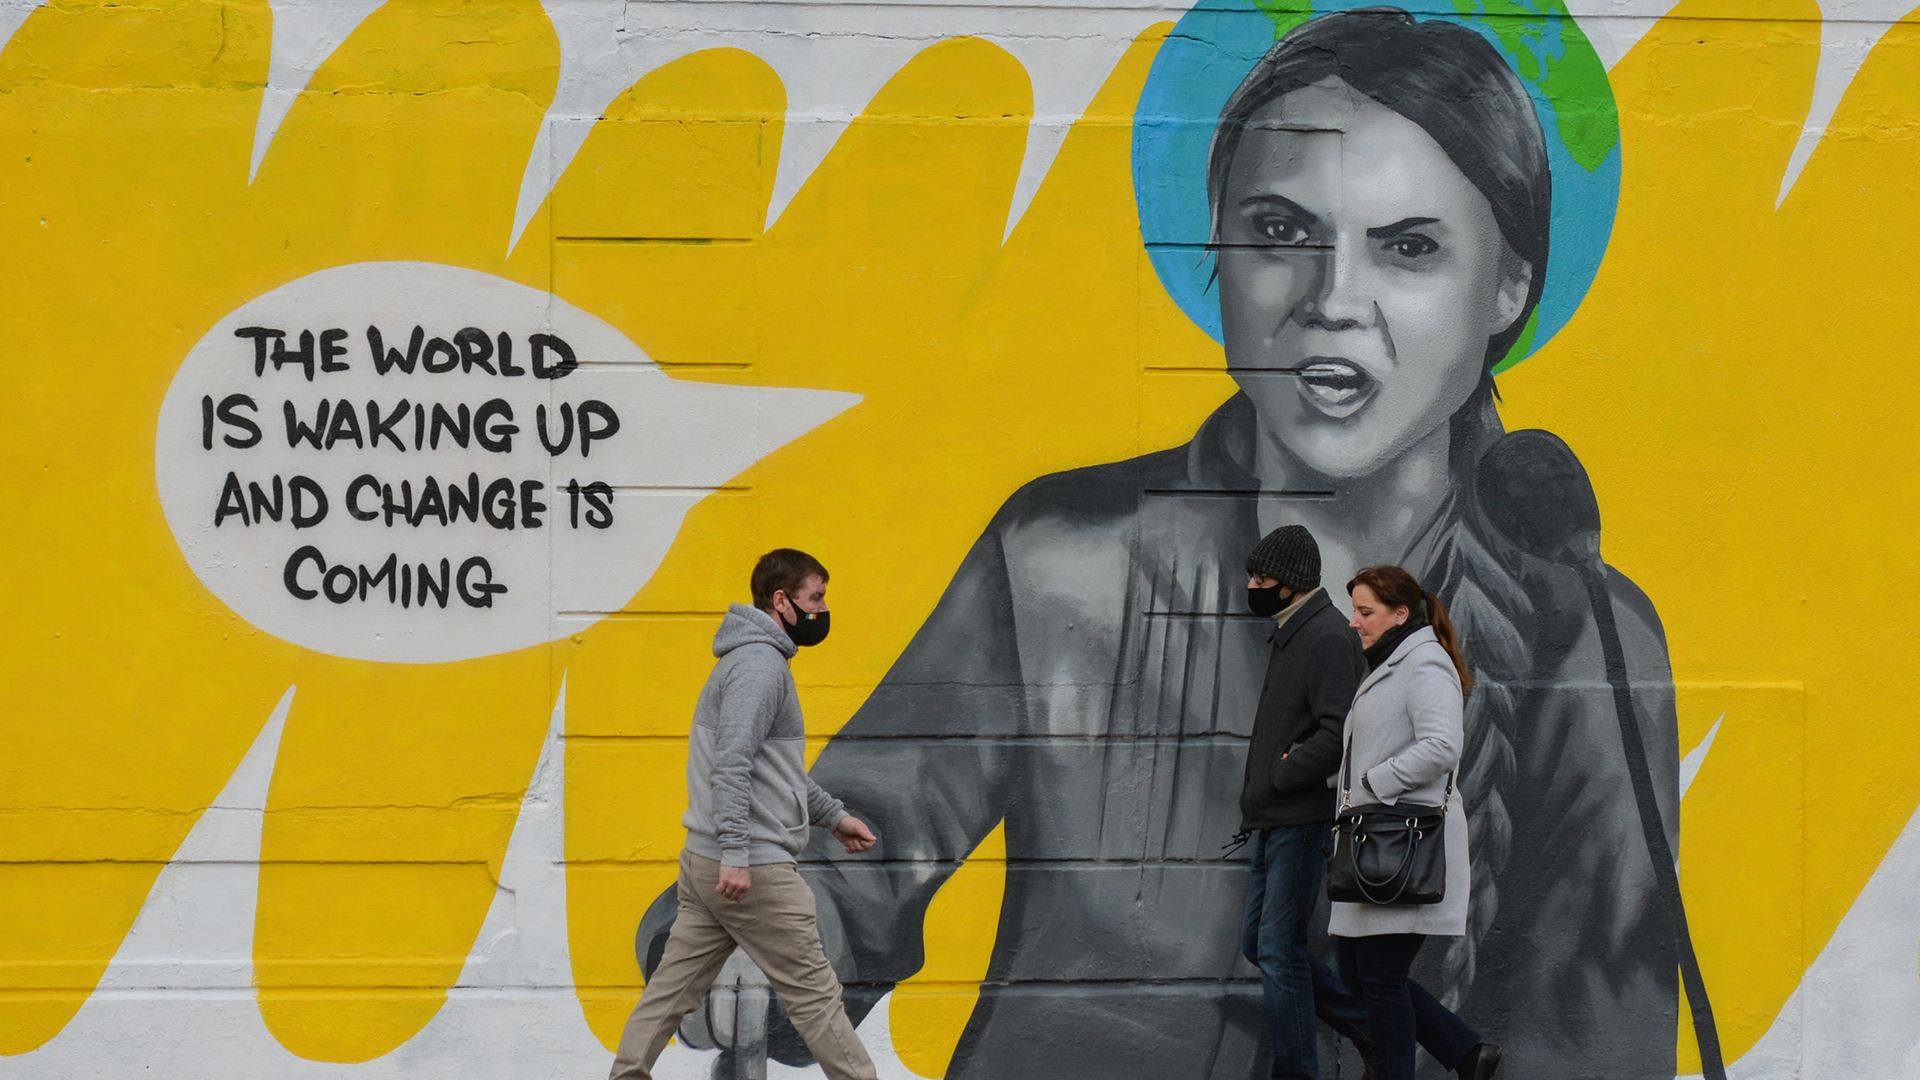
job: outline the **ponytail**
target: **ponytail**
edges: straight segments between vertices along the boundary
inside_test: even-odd
[[[1447,652],[1460,678],[1463,698],[1469,695],[1474,685],[1474,678],[1466,661],[1459,637],[1443,601],[1437,595],[1422,588],[1421,593],[1427,609],[1428,617],[1437,639]]]

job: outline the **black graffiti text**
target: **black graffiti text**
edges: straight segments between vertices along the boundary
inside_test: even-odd
[[[225,395],[217,404],[209,394],[201,397],[201,440],[203,449],[212,450],[216,420],[227,429],[222,431],[220,438],[226,446],[237,449],[246,449],[257,445],[263,437],[262,430],[253,418],[257,411],[257,404],[251,396],[239,393]]]
[[[572,373],[579,366],[573,349],[564,339],[549,333],[534,333],[527,338],[527,364],[515,363],[513,337],[504,331],[492,336],[476,327],[463,328],[450,339],[427,335],[423,327],[415,325],[407,337],[405,350],[389,345],[378,327],[369,325],[366,332],[368,348],[376,374],[470,374],[479,373],[504,377],[530,376],[545,380],[560,379]]]
[[[230,518],[237,518],[241,525],[249,527],[268,522],[288,522],[297,530],[311,527],[325,520],[330,505],[322,486],[307,476],[297,474],[287,479],[275,474],[267,482],[249,481],[243,484],[235,472],[227,472],[214,513],[214,526],[219,529]]]
[[[365,401],[364,410],[347,399],[322,399],[306,414],[293,400],[282,403],[287,445],[294,449],[304,444],[314,450],[331,450],[344,444],[364,450],[386,444],[399,451],[439,449],[444,442],[464,450],[476,448],[490,453],[511,454],[514,435],[518,433],[511,404],[502,398],[491,398],[474,407],[464,402],[452,405],[401,400],[389,408],[374,400]]]
[[[305,407],[291,400],[281,403],[287,447],[329,451],[343,446],[366,450],[388,448],[402,452],[436,450],[446,447],[511,455],[519,428],[511,402],[495,397],[476,404],[401,400],[387,404],[371,399],[359,404],[345,398],[323,398]],[[551,411],[545,403],[535,407],[535,424],[541,444],[551,456],[558,456],[577,446],[583,458],[590,455],[593,444],[612,438],[623,426],[615,409],[602,400],[590,399],[577,403],[563,402]],[[244,395],[230,395],[216,405],[203,398],[202,444],[211,449],[215,419],[241,432],[241,436],[222,435],[232,447],[252,446],[258,431],[250,416],[254,403]]]
[[[562,401],[551,418],[545,405],[536,406],[536,427],[541,443],[551,456],[560,456],[573,444],[577,417],[580,454],[584,458],[590,455],[593,442],[606,440],[619,432],[622,425],[618,415],[610,405],[597,399],[587,399],[576,406]],[[556,420],[559,429],[556,437],[550,419]]]
[[[342,359],[348,351],[342,343],[348,336],[347,330],[336,328],[323,330],[317,337],[312,330],[302,330],[297,337],[298,347],[291,349],[286,347],[287,331],[268,327],[250,326],[236,329],[233,335],[253,342],[253,369],[256,377],[263,376],[269,365],[276,371],[289,366],[299,368],[306,381],[312,382],[318,373],[346,372],[350,366]]]
[[[613,524],[612,487],[604,481],[594,481],[583,485],[578,480],[569,480],[563,489],[568,497],[569,523],[572,528],[579,529],[584,518],[586,525],[602,531]]]
[[[337,605],[381,599],[403,608],[436,606],[443,609],[457,601],[471,608],[492,608],[495,595],[507,592],[507,586],[494,581],[491,563],[483,556],[473,555],[455,567],[450,558],[440,558],[437,563],[405,561],[393,553],[377,565],[330,563],[316,546],[305,545],[292,552],[283,569],[283,585],[288,593],[303,602],[323,598]]]
[[[538,499],[544,484],[540,481],[496,477],[484,483],[477,473],[469,473],[463,481],[427,477],[416,487],[410,479],[394,484],[367,473],[356,477],[346,487],[343,500],[346,512],[359,522],[380,522],[387,528],[403,525],[417,528],[427,524],[444,526],[463,523],[484,524],[500,531],[542,528],[547,504]]]

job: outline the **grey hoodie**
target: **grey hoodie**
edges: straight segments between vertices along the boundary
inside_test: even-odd
[[[732,604],[716,635],[713,650],[718,660],[699,697],[693,724],[687,775],[689,805],[684,818],[688,850],[731,867],[793,861],[807,843],[809,823],[833,829],[846,815],[845,806],[811,781],[804,764],[804,728],[796,687],[788,664],[797,648],[774,616],[750,605]]]

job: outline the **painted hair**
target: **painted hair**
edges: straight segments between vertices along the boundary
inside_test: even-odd
[[[1544,136],[1528,91],[1500,53],[1477,32],[1455,23],[1438,20],[1419,22],[1399,8],[1375,7],[1310,18],[1283,37],[1255,65],[1223,109],[1208,156],[1208,189],[1217,236],[1220,227],[1226,178],[1241,139],[1254,114],[1288,93],[1332,77],[1417,125],[1433,139],[1486,201],[1511,255],[1532,268],[1525,306],[1511,325],[1490,340],[1484,375],[1490,391],[1491,368],[1508,354],[1537,305],[1546,275],[1550,240],[1551,180]]]
[[[1450,600],[1446,616],[1473,645],[1470,661],[1476,678],[1465,704],[1465,738],[1457,783],[1470,802],[1469,835],[1473,853],[1472,886],[1474,901],[1469,916],[1469,934],[1449,943],[1444,964],[1450,985],[1445,996],[1457,1003],[1474,980],[1479,944],[1493,928],[1500,909],[1502,872],[1512,851],[1514,839],[1513,803],[1519,788],[1516,749],[1524,688],[1532,684],[1540,620],[1527,585],[1514,571],[1509,546],[1481,522],[1477,507],[1467,505],[1462,517],[1443,529],[1421,575]]]
[[[1423,589],[1414,576],[1402,567],[1390,565],[1363,568],[1346,585],[1350,596],[1356,587],[1364,584],[1388,608],[1405,608],[1423,614],[1432,627],[1436,637],[1448,654],[1460,678],[1463,698],[1471,692],[1475,681],[1466,660],[1460,637],[1442,600],[1436,595]]]

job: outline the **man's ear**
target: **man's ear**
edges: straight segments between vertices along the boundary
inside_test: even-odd
[[[1501,278],[1496,299],[1494,336],[1512,328],[1523,312],[1533,284],[1535,269],[1532,264],[1520,258],[1509,249],[1505,249],[1501,261]]]

